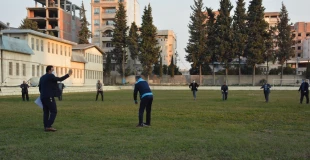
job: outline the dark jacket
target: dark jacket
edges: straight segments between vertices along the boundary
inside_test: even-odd
[[[224,92],[228,91],[228,86],[226,85],[222,85],[221,87],[221,91]]]
[[[134,95],[134,99],[136,102],[137,98],[137,94],[139,91],[140,99],[141,99],[145,97],[146,96],[148,96],[153,95],[151,90],[147,82],[141,78],[139,79],[138,80],[135,85],[134,92],[133,97]]]
[[[264,92],[269,93],[270,93],[270,91],[271,85],[269,84],[265,84],[260,88],[263,89]]]
[[[303,82],[300,87],[299,90],[299,91],[308,93],[309,91],[309,84],[307,82]]]
[[[198,89],[199,85],[195,82],[196,83],[192,83],[189,85],[189,89],[190,87],[192,91],[195,91],[193,90],[198,91]]]
[[[29,88],[28,84],[21,84],[20,87],[22,89],[21,92],[24,93],[28,93],[28,88]]]
[[[39,82],[39,86],[40,96],[41,98],[58,97],[60,96],[60,90],[57,84],[58,81],[63,81],[69,77],[69,76],[67,73],[65,76],[61,77],[56,77],[52,74],[49,74],[47,73],[41,77]]]

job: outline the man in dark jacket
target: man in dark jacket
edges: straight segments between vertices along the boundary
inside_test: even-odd
[[[58,87],[60,91],[60,94],[58,98],[60,102],[61,100],[62,102],[63,96],[62,97],[63,94],[63,90],[65,87],[65,85],[64,84],[60,82],[59,84],[58,82]]]
[[[191,87],[191,90],[193,93],[194,100],[196,100],[196,93],[198,90],[199,85],[195,82],[195,80],[193,80],[193,81],[189,86],[190,89]]]
[[[302,79],[301,87],[300,85],[299,92],[301,93],[300,96],[301,94],[300,99],[300,104],[302,104],[304,96],[306,97],[306,103],[309,104],[309,86],[308,82],[307,82],[303,80]]]
[[[24,100],[25,102],[25,98],[26,96],[26,100],[29,101],[29,97],[28,92],[29,85],[24,81],[22,82],[24,83],[20,85],[20,87],[22,90],[21,89],[22,95],[23,102]]]
[[[271,85],[266,82],[264,82],[263,86],[260,88],[263,89],[265,98],[265,100],[268,104],[269,100],[269,97]]]
[[[151,110],[153,99],[153,95],[148,83],[143,79],[139,76],[136,76],[136,82],[133,95],[135,104],[138,104],[137,98],[137,94],[139,91],[140,98],[141,102],[140,100],[139,117],[139,122],[137,126],[137,127],[150,126],[151,124]],[[143,118],[144,110],[146,110],[146,123],[143,123]]]
[[[56,129],[51,127],[53,124],[57,114],[57,108],[56,103],[54,97],[59,97],[60,93],[60,91],[57,84],[58,81],[63,81],[73,74],[71,68],[68,73],[65,76],[61,77],[55,77],[54,73],[54,69],[53,66],[47,66],[46,69],[46,74],[41,77],[39,83],[40,98],[42,102],[43,106],[43,110],[44,114],[43,115],[43,120],[45,131],[56,131]]]
[[[223,101],[226,100],[227,100],[228,92],[228,85],[227,87],[226,82],[224,82],[224,83],[221,87],[222,97]]]

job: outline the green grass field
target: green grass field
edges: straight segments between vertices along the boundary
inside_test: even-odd
[[[138,105],[133,104],[132,91],[112,91],[105,93],[105,102],[95,101],[95,93],[87,93],[65,94],[63,102],[57,102],[58,108],[58,114],[54,126],[58,131],[53,133],[43,131],[42,110],[32,102],[37,96],[31,96],[31,102],[22,102],[20,97],[0,97],[0,159],[36,159],[130,159],[187,159],[191,160],[198,159],[310,159],[310,105],[299,104],[299,95],[297,91],[271,91],[270,102],[265,104],[262,91],[230,91],[228,101],[222,102],[220,91],[199,91],[197,100],[193,101],[190,91],[154,91],[154,99],[152,109],[152,127],[136,128],[138,121]]]

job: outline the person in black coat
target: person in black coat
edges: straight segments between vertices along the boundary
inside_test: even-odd
[[[263,89],[265,98],[265,100],[268,104],[269,100],[269,97],[271,85],[266,82],[264,82],[263,86],[260,88]]]
[[[309,86],[308,82],[307,82],[303,80],[299,89],[300,94],[301,92],[300,97],[300,104],[302,104],[304,96],[306,97],[306,103],[309,104]]]
[[[62,94],[63,96],[63,90],[65,87],[65,85],[64,84],[60,82],[59,84],[58,82],[58,88],[59,86],[60,94],[58,98],[60,102],[61,100],[62,102],[63,97]]]
[[[53,124],[55,120],[57,113],[57,108],[56,103],[54,97],[59,97],[60,93],[60,91],[57,84],[58,81],[63,81],[68,78],[72,75],[72,71],[70,68],[69,73],[62,77],[55,77],[54,73],[54,69],[53,66],[47,66],[46,69],[46,74],[41,77],[39,83],[40,98],[42,102],[43,106],[43,119],[44,127],[45,131],[56,131],[56,129],[52,127]]]
[[[226,100],[227,100],[228,94],[228,85],[227,87],[226,82],[224,82],[224,83],[221,87],[222,97],[223,101]]]
[[[136,76],[136,83],[134,89],[133,96],[135,104],[138,104],[137,97],[138,92],[139,92],[140,98],[139,116],[139,122],[137,126],[137,127],[150,126],[151,124],[151,111],[153,99],[153,94],[150,88],[148,83],[143,79],[142,80],[141,76]],[[143,123],[143,118],[144,110],[146,110],[146,123]]]
[[[20,85],[20,87],[22,90],[21,89],[22,95],[23,102],[24,100],[25,102],[25,98],[26,96],[26,100],[29,101],[29,97],[28,92],[29,85],[24,81],[22,82],[24,83]]]
[[[194,100],[196,100],[196,93],[198,90],[199,85],[195,82],[195,80],[193,80],[193,81],[189,86],[189,87],[193,93]]]

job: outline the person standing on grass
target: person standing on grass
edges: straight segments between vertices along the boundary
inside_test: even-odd
[[[103,87],[102,89],[103,86],[101,82],[99,81],[101,80],[98,80],[96,85],[97,93],[96,98],[96,102],[98,99],[98,95],[101,94],[101,98],[103,102]]]
[[[41,77],[39,83],[40,98],[43,105],[43,116],[44,130],[47,131],[57,131],[56,129],[52,127],[53,124],[55,120],[57,113],[57,108],[55,100],[54,96],[55,97],[59,97],[60,93],[60,91],[57,84],[58,81],[63,81],[68,78],[72,75],[72,71],[70,68],[69,73],[62,77],[55,77],[54,72],[54,67],[50,65],[46,67],[46,74]]]
[[[263,89],[265,98],[265,100],[268,104],[269,100],[269,97],[271,85],[269,84],[265,81],[262,87],[260,88]]]
[[[63,97],[62,94],[63,96],[63,90],[65,87],[65,85],[64,84],[60,82],[59,84],[58,82],[58,88],[59,86],[60,94],[58,98],[60,102],[61,100],[62,102]]]
[[[20,87],[22,90],[21,89],[22,94],[22,98],[24,102],[25,101],[25,97],[28,102],[29,100],[28,90],[29,86],[26,82],[27,81],[23,81],[23,84],[20,85]]]
[[[304,80],[303,79],[301,85],[299,89],[300,95],[300,104],[302,104],[304,96],[306,97],[306,103],[309,104],[309,86],[308,82],[307,82]]]
[[[138,104],[137,98],[137,94],[139,91],[140,99],[140,104],[139,113],[138,118],[139,116],[139,122],[137,126],[137,127],[150,126],[151,124],[151,111],[153,99],[153,95],[148,83],[143,79],[142,80],[141,76],[136,76],[136,82],[133,95],[135,104]],[[143,118],[144,110],[146,110],[146,123],[143,123]]]
[[[223,101],[226,100],[227,100],[228,94],[228,85],[227,87],[226,82],[224,82],[224,83],[221,87],[222,97]]]
[[[189,87],[191,90],[193,94],[194,100],[196,100],[196,93],[198,90],[199,85],[195,82],[195,80],[193,80],[193,81],[189,86]]]

